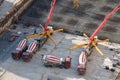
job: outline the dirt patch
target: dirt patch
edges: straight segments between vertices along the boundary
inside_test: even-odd
[[[94,7],[93,4],[89,3],[86,3],[80,6],[86,8],[84,9],[89,9]]]
[[[91,23],[87,23],[86,22],[85,27],[91,29],[99,27],[97,26],[99,25],[93,22],[89,22]]]
[[[45,2],[45,0],[41,2],[40,0],[37,0],[34,5],[34,7],[35,7],[41,11],[49,10],[50,6],[50,2],[48,1],[49,2]]]
[[[120,71],[116,79],[116,80],[120,80]]]
[[[78,20],[76,19],[70,18],[69,20],[68,18],[67,24],[72,25],[76,25],[78,22]]]
[[[108,6],[103,6],[101,9],[101,11],[108,12],[112,11],[114,9]]]
[[[98,0],[89,0],[92,1],[100,1]]]
[[[62,8],[60,11],[61,14],[65,14],[69,12],[69,9],[65,7],[66,8]]]
[[[53,16],[52,19],[52,21],[59,22],[63,20],[62,17],[58,16]]]
[[[28,17],[39,18],[43,16],[44,15],[40,12],[38,12],[40,11],[35,8],[33,8],[33,10],[27,15]]]
[[[74,34],[78,35],[83,36],[83,32],[79,31],[75,31]]]
[[[94,19],[99,20],[103,20],[105,17],[105,15],[97,13],[95,13],[93,17]]]
[[[120,0],[106,0],[106,2],[111,3],[119,3],[120,1]]]
[[[110,21],[119,23],[120,19],[120,17],[114,17],[110,18]]]
[[[109,26],[107,26],[103,28],[104,31],[111,32],[116,32],[117,30],[114,25],[114,27]]]
[[[70,26],[62,25],[61,24],[61,28],[63,28],[63,32],[66,33],[72,33],[74,32],[70,30],[69,27]]]
[[[78,13],[77,11],[75,15],[78,17],[83,17],[87,14],[86,13],[82,11],[80,13],[78,10]]]
[[[90,9],[94,7],[93,4],[89,3],[83,3],[85,4],[81,4],[79,8],[73,8],[76,10],[80,11],[84,11]]]
[[[109,38],[103,35],[101,35],[97,37],[101,40],[109,39]]]

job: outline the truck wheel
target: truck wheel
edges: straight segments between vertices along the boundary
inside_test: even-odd
[[[14,58],[12,55],[12,59],[15,60],[19,60],[21,58]]]
[[[31,53],[30,57],[32,60],[33,55]]]
[[[109,69],[113,72],[116,70],[112,68],[113,69]]]
[[[49,66],[45,65],[43,66],[47,67]]]
[[[65,66],[62,65],[60,65],[59,68],[61,69]]]
[[[109,67],[107,66],[104,67],[106,68],[104,69],[109,70]]]
[[[113,67],[116,67],[116,64],[113,64]]]
[[[68,67],[64,66],[65,69],[68,69]]]

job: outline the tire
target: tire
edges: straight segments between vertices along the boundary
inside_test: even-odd
[[[31,53],[30,57],[32,60],[33,55]]]
[[[113,67],[116,67],[116,64],[113,64]]]
[[[109,70],[109,67],[107,66],[104,67],[106,68],[104,69]]]
[[[65,67],[63,65],[59,65],[60,70],[61,69]]]
[[[115,72],[115,69],[112,68],[111,70],[110,68],[111,72]]]

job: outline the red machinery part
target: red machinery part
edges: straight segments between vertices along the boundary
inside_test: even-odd
[[[95,39],[94,38],[102,27],[103,27],[110,17],[116,12],[117,12],[120,7],[120,4],[116,6],[113,11],[108,14],[104,19],[103,21],[98,27],[95,31],[91,36],[90,39],[91,41]]]
[[[47,21],[45,25],[45,30],[48,30],[48,26],[50,23],[50,21],[52,14],[53,13],[56,1],[57,0],[53,0],[52,2],[50,11],[48,16]]]
[[[65,68],[70,68],[71,66],[71,59],[73,59],[68,56],[69,57],[65,58],[65,63],[64,61]]]

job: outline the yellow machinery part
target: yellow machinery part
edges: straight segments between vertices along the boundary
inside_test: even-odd
[[[64,30],[62,29],[57,29],[59,30],[55,30],[52,32],[59,32]]]
[[[85,44],[75,45],[77,46],[73,46],[69,49],[72,50],[78,48],[80,48],[84,46],[87,46],[89,44],[87,43],[83,43]]]
[[[101,56],[105,56],[104,55],[100,49],[94,44],[94,43],[93,41],[93,45],[98,52],[99,52]]]
[[[73,4],[74,8],[78,8],[79,6],[79,0],[73,0]]]
[[[42,35],[43,34],[34,34],[32,35],[26,36],[27,39],[32,38],[38,37]]]
[[[49,31],[48,30],[47,34],[50,40],[56,45],[56,42],[52,36],[51,36]]]

